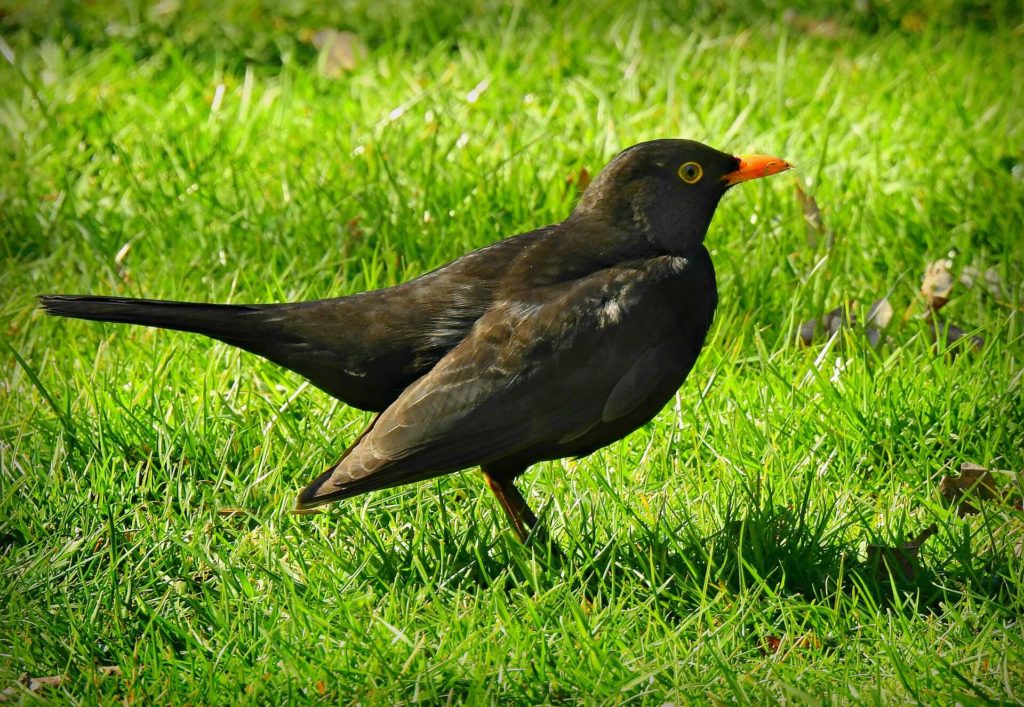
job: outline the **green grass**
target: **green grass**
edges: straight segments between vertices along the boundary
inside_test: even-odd
[[[231,6],[33,3],[0,12],[7,59],[0,60],[0,271],[3,386],[0,401],[0,690],[27,675],[64,677],[37,695],[52,700],[161,703],[402,702],[756,702],[976,703],[1024,701],[1024,522],[1007,504],[983,503],[980,515],[960,518],[940,501],[938,480],[967,461],[1007,470],[1024,470],[1024,258],[1024,45],[1018,5],[941,2],[827,13],[814,4],[792,15],[757,3],[640,6],[601,1],[548,8],[364,3],[304,15],[298,3]],[[799,172],[737,188],[722,202],[707,239],[718,270],[721,305],[704,353],[677,397],[651,424],[589,458],[534,466],[522,485],[570,559],[555,567],[518,545],[476,471],[354,499],[313,517],[288,514],[298,490],[345,448],[368,419],[259,358],[190,335],[46,318],[34,306],[35,294],[61,292],[240,302],[302,300],[396,284],[493,240],[564,218],[578,193],[567,177],[600,168],[621,147],[665,135],[691,137],[734,152],[767,151],[795,161]],[[1002,293],[958,284],[943,315],[986,340],[978,352],[933,347],[917,290],[925,263],[955,252],[954,270],[995,268]],[[864,307],[886,295],[897,313],[877,350],[856,327],[803,348],[792,341],[798,323],[851,300]],[[354,72],[332,80],[317,70],[323,60],[301,37],[323,25],[352,30],[369,50]],[[915,578],[874,573],[867,545],[898,545],[934,523]],[[795,182],[816,197],[835,245],[809,245]],[[1021,496],[1021,478],[999,475],[1006,494]]]

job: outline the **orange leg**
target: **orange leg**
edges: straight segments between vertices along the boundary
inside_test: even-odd
[[[487,484],[504,510],[521,542],[526,543],[531,530],[537,525],[537,519],[521,494],[511,481],[504,481],[490,475],[485,469],[484,474]]]

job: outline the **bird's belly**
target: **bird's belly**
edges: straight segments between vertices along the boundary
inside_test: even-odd
[[[651,371],[651,375],[658,377],[652,384],[648,394],[627,412],[611,420],[600,420],[575,434],[568,435],[559,439],[551,439],[531,445],[510,456],[500,460],[501,467],[508,466],[520,473],[528,466],[537,462],[562,458],[585,456],[624,437],[651,420],[673,396],[685,380],[695,361],[696,353],[689,350],[680,350],[674,366]]]
[[[692,362],[680,370],[660,372],[656,386],[648,396],[632,410],[620,417],[606,422],[602,421],[579,437],[560,444],[549,458],[551,459],[569,456],[585,456],[624,437],[650,421],[672,398],[684,381],[692,366]]]
[[[693,368],[703,346],[704,338],[710,326],[713,309],[709,309],[705,317],[691,319],[685,331],[662,330],[665,337],[661,342],[670,347],[671,355],[658,366],[644,367],[649,387],[646,395],[639,399],[634,407],[620,416],[609,420],[601,420],[581,434],[570,439],[564,439],[549,447],[537,460],[586,456],[620,439],[652,420],[674,396],[683,384]],[[693,336],[699,328],[701,336]]]

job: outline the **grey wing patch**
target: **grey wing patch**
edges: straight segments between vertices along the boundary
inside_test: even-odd
[[[661,385],[660,379],[652,373],[662,368],[662,361],[671,355],[671,346],[663,344],[651,349],[639,357],[616,384],[609,395],[601,415],[601,420],[607,423],[626,415],[648,399],[655,389]]]

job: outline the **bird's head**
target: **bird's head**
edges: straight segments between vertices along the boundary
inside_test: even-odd
[[[741,182],[774,174],[790,169],[791,165],[781,158],[758,155],[733,156],[691,140],[663,139],[638,144],[626,149],[614,158],[592,182],[581,197],[574,214],[595,216],[644,235],[657,250],[672,253],[686,253],[702,242],[719,201],[730,187]]]

